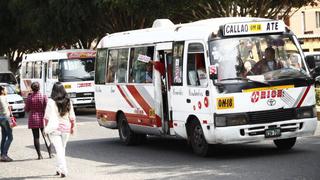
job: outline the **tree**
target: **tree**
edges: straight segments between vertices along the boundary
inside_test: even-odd
[[[80,48],[89,48],[93,41],[98,41],[107,33],[112,33],[122,31],[151,27],[155,19],[163,18],[167,18],[176,23],[188,22],[206,18],[230,16],[250,16],[274,18],[287,16],[293,8],[298,8],[307,4],[315,4],[319,0],[285,0],[281,1],[275,0],[171,0],[96,0],[27,0],[1,0],[0,3],[0,55],[6,54],[11,61],[11,66],[13,73],[17,70],[21,61],[23,53],[27,53],[73,47]]]
[[[227,17],[246,16],[257,17],[270,18],[274,19],[278,18],[282,19],[287,17],[291,13],[293,8],[301,8],[301,7],[309,4],[312,5],[316,5],[318,2],[318,0],[281,0],[283,1],[275,0],[216,0],[202,0],[196,4],[194,9],[189,12],[185,17],[185,19],[193,19],[193,20],[210,18],[217,17]]]

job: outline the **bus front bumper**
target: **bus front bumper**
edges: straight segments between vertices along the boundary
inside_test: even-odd
[[[239,126],[217,127],[213,125],[208,128],[208,125],[203,125],[203,129],[206,139],[209,144],[229,144],[262,141],[266,140],[283,139],[295,137],[302,137],[315,135],[314,134],[317,127],[317,118],[309,118],[305,119],[283,121],[265,124],[243,125]],[[270,129],[277,128],[281,130],[281,136],[267,138],[265,134],[266,130]]]

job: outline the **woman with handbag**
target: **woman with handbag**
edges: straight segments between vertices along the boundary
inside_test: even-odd
[[[10,112],[9,105],[6,98],[7,92],[6,88],[4,86],[0,86],[0,123],[2,135],[1,146],[1,161],[5,162],[9,162],[13,161],[8,155],[8,151],[10,147],[12,140],[13,140],[12,129],[9,122],[10,118]]]
[[[28,123],[28,128],[32,130],[33,138],[34,142],[34,146],[36,150],[38,157],[39,160],[43,158],[41,154],[40,147],[40,133],[43,133],[44,124],[43,119],[46,106],[47,102],[47,97],[41,93],[39,92],[40,86],[38,82],[34,82],[31,84],[31,88],[33,92],[28,95],[26,102],[25,111],[30,113],[29,114]],[[49,157],[51,157],[51,152],[49,148],[48,149]]]
[[[46,134],[48,134],[55,148],[56,152],[57,162],[57,166],[56,175],[61,175],[62,178],[67,176],[67,168],[65,154],[65,150],[68,139],[70,134],[73,134],[75,125],[75,115],[72,103],[66,92],[66,91],[62,83],[56,82],[53,87],[52,91],[51,96],[48,100],[44,118],[46,125],[44,130]]]

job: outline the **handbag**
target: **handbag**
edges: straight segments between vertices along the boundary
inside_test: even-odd
[[[17,125],[16,118],[14,116],[10,116],[10,121],[9,119],[10,122],[9,123],[11,128],[18,126]]]
[[[59,125],[59,122],[57,118],[55,117],[50,117],[50,119],[47,123],[47,124],[44,128],[44,130],[45,134],[49,134],[53,132],[58,129]]]
[[[9,123],[11,128],[18,126],[17,125],[16,119],[13,115],[11,109],[12,109],[11,105],[9,108],[10,116]]]

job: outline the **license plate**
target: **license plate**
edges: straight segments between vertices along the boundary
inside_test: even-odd
[[[265,130],[265,136],[266,138],[277,137],[281,136],[281,129],[279,128],[271,128],[273,129],[269,129]]]

